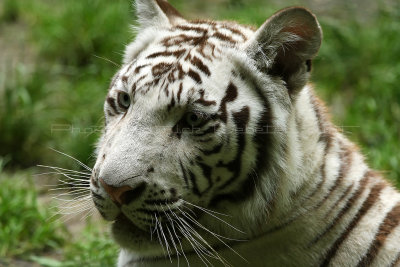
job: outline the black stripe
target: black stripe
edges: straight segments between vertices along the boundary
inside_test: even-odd
[[[124,74],[125,76],[128,72],[129,74],[130,69],[135,65],[136,61],[137,60],[133,60],[129,65],[127,69]]]
[[[354,204],[355,202],[360,196],[364,191],[367,184],[369,180],[370,172],[365,172],[365,173],[362,179],[360,180],[358,189],[353,193],[352,197],[348,199],[344,206],[341,209],[337,215],[329,224],[322,233],[318,234],[309,244],[308,247],[310,247],[316,243],[327,233],[336,226],[338,222],[350,209]]]
[[[193,193],[197,195],[197,196],[201,196],[201,194],[198,188],[196,181],[196,177],[192,171],[189,171],[189,175],[192,185],[192,189]]]
[[[145,64],[145,65],[138,66],[136,67],[134,72],[136,73],[134,74],[138,74],[142,68],[149,66],[149,64]]]
[[[273,134],[263,130],[267,128],[272,126],[273,114],[272,116],[270,104],[266,98],[263,98],[263,96],[260,88],[256,87],[256,91],[258,94],[260,99],[264,99],[263,104],[264,104],[263,110],[258,121],[256,129],[262,129],[261,131],[257,131],[254,137],[253,136],[253,141],[256,146],[257,151],[256,164],[254,170],[258,175],[262,174],[269,168],[269,164],[271,164],[271,154],[273,145],[272,136]]]
[[[155,58],[160,56],[164,57],[173,56],[177,58],[181,57],[186,51],[187,50],[178,50],[176,51],[168,51],[158,52],[151,54],[145,58],[148,58],[146,59]]]
[[[173,66],[173,64],[167,63],[161,62],[163,63],[158,63],[158,64],[152,67],[152,72],[153,76],[157,78],[166,73],[172,70]]]
[[[333,137],[329,137],[329,138],[325,144],[325,146],[323,158],[323,163],[321,167],[321,179],[318,183],[314,190],[304,199],[306,200],[311,199],[316,193],[320,192],[320,190],[325,183],[326,179],[326,158],[333,144]]]
[[[175,99],[173,95],[172,94],[172,98],[170,103],[168,104],[167,109],[169,112],[175,105]]]
[[[219,32],[217,32],[213,34],[212,37],[214,37],[222,41],[227,42],[233,43],[237,43],[236,41],[229,36]]]
[[[243,41],[247,40],[246,36],[239,30],[235,28],[233,28],[228,25],[223,25],[225,26],[221,29],[225,29],[230,31],[234,34],[239,35],[241,38],[242,36]]]
[[[119,113],[115,103],[115,99],[112,97],[107,97],[107,99],[106,100],[109,105],[112,109],[114,113]]]
[[[226,104],[233,101],[237,98],[238,94],[237,87],[232,83],[230,83],[227,88],[226,91],[224,98],[221,101],[220,107],[219,110],[221,114],[220,117],[222,121],[226,123],[227,121],[227,113]]]
[[[216,102],[214,101],[206,100],[204,97],[205,92],[204,89],[200,89],[202,90],[199,90],[200,98],[195,101],[194,103],[198,103],[203,105],[204,106],[216,105]]]
[[[198,57],[194,56],[191,60],[190,62],[195,66],[201,71],[207,75],[208,76],[212,75],[211,74],[209,69]]]
[[[190,68],[188,73],[187,73],[189,77],[193,79],[196,83],[201,84],[202,82],[200,75],[198,73],[191,69]]]
[[[203,154],[207,156],[214,154],[216,154],[220,152],[223,146],[223,143],[219,143],[221,144],[218,144],[210,150],[206,150],[200,149]]]
[[[257,180],[256,182],[250,174],[244,181],[239,184],[238,183],[237,189],[229,193],[225,194],[221,194],[214,196],[210,202],[210,207],[216,206],[220,201],[227,201],[235,203],[244,201],[250,197],[252,196],[256,186]]]
[[[179,160],[180,166],[185,183],[187,189],[188,188],[189,188],[188,180],[185,170],[184,171],[183,165],[181,160]]]
[[[361,207],[353,218],[353,219],[339,238],[335,242],[332,246],[328,251],[325,258],[320,266],[328,266],[333,258],[335,257],[337,252],[343,243],[347,238],[355,227],[356,227],[358,223],[369,210],[375,203],[378,199],[381,191],[385,185],[382,183],[378,183],[373,186],[367,198],[363,203]]]
[[[181,82],[179,88],[177,95],[177,102],[179,103],[181,98],[181,94],[183,89],[183,85]]]
[[[339,188],[342,183],[344,179],[344,178],[349,170],[352,162],[351,151],[348,147],[344,147],[340,153],[339,155],[340,167],[338,173],[338,174],[334,183],[328,190],[328,192],[324,197],[317,205],[314,209],[317,209],[322,206],[325,202],[334,192],[337,188]],[[341,144],[343,143],[339,142],[339,146],[343,145]]]
[[[331,205],[331,207],[325,214],[326,217],[325,218],[331,214],[334,209],[338,207],[338,206],[349,194],[352,190],[354,186],[353,182],[352,184],[347,187],[347,188],[341,195],[337,201],[335,201],[335,203]]]
[[[262,112],[259,117],[256,129],[262,129],[257,131],[253,138],[253,142],[256,146],[257,151],[256,160],[254,171],[258,176],[266,171],[265,170],[269,168],[271,161],[270,162],[272,143],[272,134],[265,131],[265,127],[271,126],[273,117],[268,99],[263,96],[262,91],[259,87],[255,86],[255,90],[262,101],[264,105]],[[243,201],[252,196],[257,186],[259,186],[260,180],[254,178],[252,173],[249,173],[247,179],[242,182],[237,188],[239,189],[228,194],[218,195],[213,198],[210,204],[212,206],[217,205],[219,201],[225,200],[235,202]],[[234,100],[237,96],[237,88],[230,82],[225,96],[221,103],[220,110],[222,119],[227,118],[226,113],[226,103]]]
[[[246,143],[246,134],[242,131],[245,131],[250,115],[250,111],[248,106],[244,106],[241,111],[232,114],[236,126],[237,142],[237,149],[235,159],[230,162],[226,164],[220,161],[217,165],[219,167],[224,167],[233,173],[232,177],[223,184],[217,188],[221,191],[230,185],[240,176],[242,162],[242,155],[245,149]],[[242,129],[240,131],[237,129]]]
[[[358,267],[369,266],[377,255],[381,247],[383,246],[386,239],[395,228],[399,225],[400,221],[400,203],[398,202],[391,210],[391,211],[386,214],[386,216],[380,226],[379,229],[374,238],[374,240],[371,244],[367,252],[361,260],[358,265]]]
[[[197,27],[185,25],[179,25],[177,26],[176,27],[176,28],[184,31],[193,31],[204,34],[204,33],[208,32],[206,31],[208,30],[200,27]]]
[[[200,194],[203,194],[209,190],[212,186],[213,185],[211,177],[212,175],[212,167],[208,165],[201,162],[197,162],[197,165],[202,169],[203,175],[207,180],[208,182],[208,187]]]

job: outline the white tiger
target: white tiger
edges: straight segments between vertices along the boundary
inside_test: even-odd
[[[354,145],[333,126],[324,111],[324,107],[307,82],[311,67],[311,59],[317,54],[322,38],[321,28],[313,14],[304,8],[295,7],[282,10],[273,15],[257,30],[231,22],[207,21],[187,21],[164,0],[136,0],[136,8],[140,26],[135,41],[127,47],[123,66],[113,78],[105,104],[106,127],[98,145],[96,163],[91,176],[91,191],[96,207],[106,220],[112,221],[112,234],[121,248],[118,266],[349,266],[394,266],[400,264],[400,194],[364,163],[363,157]]]

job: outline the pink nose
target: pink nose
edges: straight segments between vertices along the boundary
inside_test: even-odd
[[[99,178],[100,183],[113,201],[121,205],[126,204],[124,205],[128,204],[135,199],[137,199],[144,192],[146,185],[143,183],[139,185],[135,188],[125,185],[120,187],[117,187],[109,185],[101,178]]]

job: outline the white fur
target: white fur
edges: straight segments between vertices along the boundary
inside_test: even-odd
[[[244,202],[221,201],[212,209],[230,215],[223,220],[245,232],[240,233],[211,216],[202,216],[197,221],[207,229],[230,238],[248,240],[244,242],[229,242],[240,257],[206,231],[201,231],[202,237],[218,250],[218,254],[235,266],[313,266],[318,264],[352,219],[370,192],[370,188],[381,180],[368,183],[364,191],[334,228],[313,245],[312,241],[333,221],[360,186],[360,181],[368,168],[362,156],[346,138],[336,130],[329,120],[316,112],[312,87],[304,84],[308,77],[304,65],[286,81],[265,72],[275,64],[278,48],[305,39],[308,45],[304,50],[292,52],[303,61],[313,57],[319,48],[321,33],[315,17],[303,10],[286,10],[270,19],[255,33],[247,28],[229,23],[243,34],[235,34],[225,28],[224,23],[210,24],[205,22],[194,26],[207,30],[211,36],[217,32],[233,37],[237,45],[228,45],[213,36],[204,48],[205,57],[196,48],[184,43],[164,48],[161,40],[183,34],[195,38],[201,35],[197,30],[183,31],[172,27],[179,24],[195,27],[181,18],[169,19],[153,0],[136,2],[140,26],[136,40],[126,48],[124,64],[108,96],[116,99],[118,90],[130,93],[134,102],[126,112],[107,117],[107,126],[97,149],[98,158],[95,166],[96,176],[114,187],[125,185],[134,188],[141,183],[154,184],[165,191],[173,186],[183,198],[171,207],[182,207],[186,201],[206,208],[215,195],[233,192],[247,177],[253,177],[256,186],[253,193]],[[160,63],[180,64],[185,75],[182,79],[168,83],[169,94],[177,94],[181,83],[185,86],[181,96],[182,102],[188,103],[199,97],[199,89],[205,89],[204,98],[217,101],[215,106],[195,107],[209,113],[216,113],[229,85],[233,83],[238,88],[236,100],[225,103],[229,116],[208,143],[202,146],[201,140],[184,133],[179,140],[171,135],[171,129],[185,113],[181,110],[166,112],[170,99],[162,94],[163,86],[154,83],[147,94],[140,92],[158,78],[151,75],[152,67]],[[203,177],[199,166],[190,169],[199,178],[196,182],[200,191],[206,192],[210,178],[215,185],[200,197],[193,194],[184,184],[178,162],[186,166],[200,154],[200,149],[211,149],[220,143],[225,144],[220,152],[205,158],[204,162],[211,165],[216,162],[228,163],[237,156],[238,138],[233,114],[248,106],[250,113],[247,129],[255,129],[265,106],[265,100],[269,105],[273,129],[268,135],[272,141],[268,150],[272,153],[267,162],[258,163],[270,165],[261,173],[254,173],[258,148],[254,140],[255,132],[246,134],[240,172],[236,182],[219,191],[220,182],[217,177],[228,178],[232,174],[226,167],[214,167],[211,177]],[[170,261],[164,257],[160,245],[149,240],[147,231],[149,225],[138,221],[140,201],[119,208],[111,201],[104,188],[92,185],[91,189],[105,199],[102,204],[108,220],[115,220],[121,210],[142,232],[135,233],[114,228],[114,235],[123,248],[119,254],[118,266],[177,266],[178,260],[174,255]],[[332,259],[332,266],[350,266],[356,264],[373,240],[381,221],[400,199],[399,193],[386,184],[378,200],[359,222]],[[206,75],[183,57],[177,59],[173,56],[147,58],[156,53],[187,48],[187,55],[199,57],[208,67],[211,74]],[[390,263],[397,251],[398,240],[390,235],[373,264]],[[205,265],[194,252],[190,240],[182,240],[182,247],[191,266]],[[313,36],[297,36],[284,30],[286,26],[296,26],[299,21],[306,23]],[[343,154],[347,149],[351,163],[341,182],[335,187],[342,166]],[[331,145],[327,149],[327,142],[321,141],[321,124],[330,134]],[[201,84],[194,81],[188,74],[192,68],[201,74]],[[157,166],[154,174],[145,174],[149,166]],[[339,201],[349,186],[353,186],[346,197]],[[322,179],[321,188],[308,198]],[[293,85],[296,91],[292,93],[288,92],[287,85]],[[182,256],[178,258],[181,265],[186,265],[186,259]],[[211,264],[221,265],[220,261],[208,258]],[[318,205],[332,189],[336,188],[322,204]],[[137,66],[147,66],[137,73],[133,72]],[[396,229],[392,236],[400,236],[400,230]],[[233,70],[246,77],[232,75]],[[111,108],[106,102],[105,107],[106,114]],[[139,178],[125,180],[138,174]],[[137,91],[131,93],[134,84]]]

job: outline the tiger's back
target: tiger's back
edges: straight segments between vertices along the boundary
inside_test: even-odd
[[[123,66],[113,79],[105,103],[106,127],[97,149],[97,159],[91,178],[92,195],[97,208],[105,219],[113,221],[112,230],[114,238],[122,247],[119,266],[176,266],[179,262],[184,265],[283,266],[393,266],[400,263],[400,194],[377,173],[367,166],[361,153],[330,121],[323,105],[307,82],[311,69],[311,60],[317,54],[322,38],[321,29],[314,15],[304,8],[287,8],[273,15],[257,30],[231,22],[205,21],[187,21],[164,0],[137,0],[136,4],[140,27],[136,40],[127,47]]]

